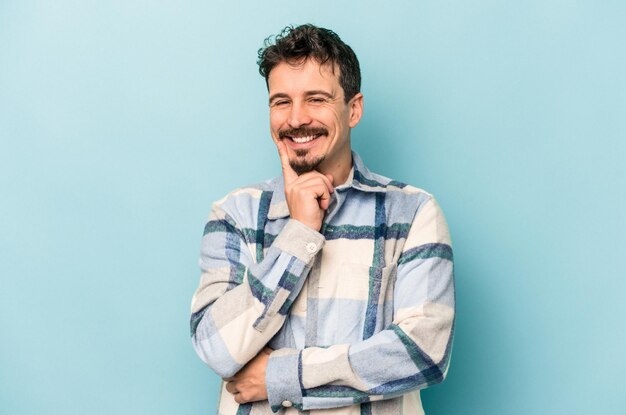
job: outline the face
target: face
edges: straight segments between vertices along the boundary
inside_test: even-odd
[[[334,74],[330,65],[320,66],[314,59],[307,59],[304,63],[298,64],[281,63],[272,69],[268,78],[271,134],[274,141],[281,141],[285,143],[291,166],[299,174],[313,170],[329,173],[351,167],[350,129],[357,125],[362,114],[362,94],[357,94],[346,104],[343,91],[338,79],[339,69],[335,67]]]

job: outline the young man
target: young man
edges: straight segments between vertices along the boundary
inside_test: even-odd
[[[358,124],[363,112],[359,63],[353,51],[331,30],[305,25],[286,29],[259,52],[260,73],[266,78],[269,94],[271,134],[281,159],[282,176],[255,186],[240,188],[215,203],[204,233],[201,251],[201,281],[192,301],[191,329],[193,345],[201,359],[223,378],[219,409],[221,415],[282,413],[339,414],[422,414],[419,390],[444,379],[449,364],[454,320],[454,288],[451,244],[445,220],[434,198],[424,191],[371,173],[351,150],[350,130]]]

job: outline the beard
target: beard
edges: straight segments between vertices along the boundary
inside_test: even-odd
[[[295,150],[296,159],[289,159],[290,167],[299,175],[316,170],[325,159],[325,155],[310,158],[306,156],[309,154],[309,150]],[[326,128],[318,127],[302,127],[298,128],[286,129],[279,132],[279,138],[284,139],[290,139],[289,136],[305,136],[328,135],[328,131]]]
[[[292,169],[299,175],[312,171],[316,170],[323,161],[324,161],[325,157],[324,155],[318,156],[311,159],[307,158],[308,150],[295,150],[296,156],[298,156],[294,159],[290,159],[289,163]]]

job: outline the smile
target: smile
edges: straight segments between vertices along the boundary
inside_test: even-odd
[[[317,135],[313,135],[301,137],[288,137],[294,142],[300,144],[309,142],[321,136],[321,134],[315,134]]]

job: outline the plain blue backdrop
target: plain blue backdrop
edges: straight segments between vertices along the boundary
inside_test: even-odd
[[[353,132],[353,145],[373,170],[434,192],[447,215],[455,248],[458,314],[454,351],[448,380],[422,393],[427,414],[615,414],[626,406],[625,322],[626,190],[626,4],[621,1],[315,1],[212,2],[204,1],[1,1],[0,15],[0,414],[214,414],[218,378],[196,358],[189,340],[188,318],[190,299],[199,279],[197,260],[203,227],[212,202],[236,187],[280,174],[278,159],[269,135],[266,87],[257,72],[256,53],[264,38],[288,24],[312,23],[334,29],[356,51],[362,66],[366,116]]]

